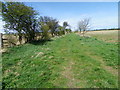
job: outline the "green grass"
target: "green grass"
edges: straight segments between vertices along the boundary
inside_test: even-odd
[[[118,88],[118,80],[117,75],[114,75],[111,70],[106,70],[110,67],[115,71],[117,70],[118,62],[118,44],[104,42],[97,39],[93,37],[89,38],[80,37],[80,36],[73,33],[72,34],[68,34],[59,38],[55,38],[50,41],[46,42],[35,42],[31,44],[27,44],[10,48],[9,48],[8,52],[4,53],[3,54],[2,58],[3,68],[3,87],[8,88],[16,88],[14,87],[21,88],[71,88],[69,87],[92,88],[96,87],[103,88]],[[103,68],[106,67],[108,68]]]

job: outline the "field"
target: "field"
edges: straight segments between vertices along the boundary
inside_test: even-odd
[[[117,39],[118,37],[117,32],[111,33],[106,33],[102,34],[97,31],[95,32],[97,33],[91,32],[85,33],[91,37],[80,37],[80,35],[75,33],[68,34],[60,37],[56,37],[47,42],[43,41],[30,43],[31,44],[26,44],[9,48],[7,52],[3,53],[2,59],[3,67],[3,88],[56,88],[118,88],[118,46]]]
[[[94,37],[102,40],[108,42],[112,42],[110,43],[114,42],[118,42],[118,30],[106,30],[104,31],[93,31],[86,33],[87,35],[94,36]]]

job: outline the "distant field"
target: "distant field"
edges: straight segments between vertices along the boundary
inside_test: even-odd
[[[118,42],[118,30],[105,30],[103,31],[90,31],[85,34],[88,35],[89,35],[104,41],[109,42],[114,42],[112,43]],[[120,33],[120,30],[119,31]]]
[[[26,44],[9,48],[7,52],[3,53],[2,62],[3,68],[3,87],[6,88],[118,88],[118,44],[109,42],[109,38],[116,40],[117,36],[116,32],[108,34],[109,33],[100,34],[101,33],[100,31],[99,35],[97,30],[96,33],[90,32],[86,33],[92,36],[88,38],[78,36],[74,33],[68,34],[64,36],[60,37],[56,37],[51,40],[52,41],[42,42],[34,42],[30,44]],[[110,36],[108,38],[106,35]],[[113,38],[110,37],[115,37]]]

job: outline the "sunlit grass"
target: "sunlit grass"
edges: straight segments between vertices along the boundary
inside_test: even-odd
[[[111,72],[106,69],[108,68],[104,68],[105,66],[114,68],[113,69],[113,70],[117,70],[118,62],[118,56],[117,58],[118,52],[118,44],[110,43],[102,41],[94,37],[87,38],[71,33],[73,34],[68,34],[64,36],[55,38],[50,41],[44,42],[34,42],[31,44],[27,44],[9,48],[8,52],[4,53],[3,54],[3,87],[8,88],[15,88],[13,87],[22,88],[57,88],[61,87],[68,88],[72,87],[91,88],[97,87],[102,88],[117,88],[118,86],[117,79],[118,81],[117,75],[114,75],[111,70]],[[70,78],[74,80],[72,80],[68,79]]]

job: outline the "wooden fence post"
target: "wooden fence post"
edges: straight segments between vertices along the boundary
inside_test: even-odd
[[[3,44],[2,39],[2,33],[0,33],[0,49],[2,49],[2,42]]]

